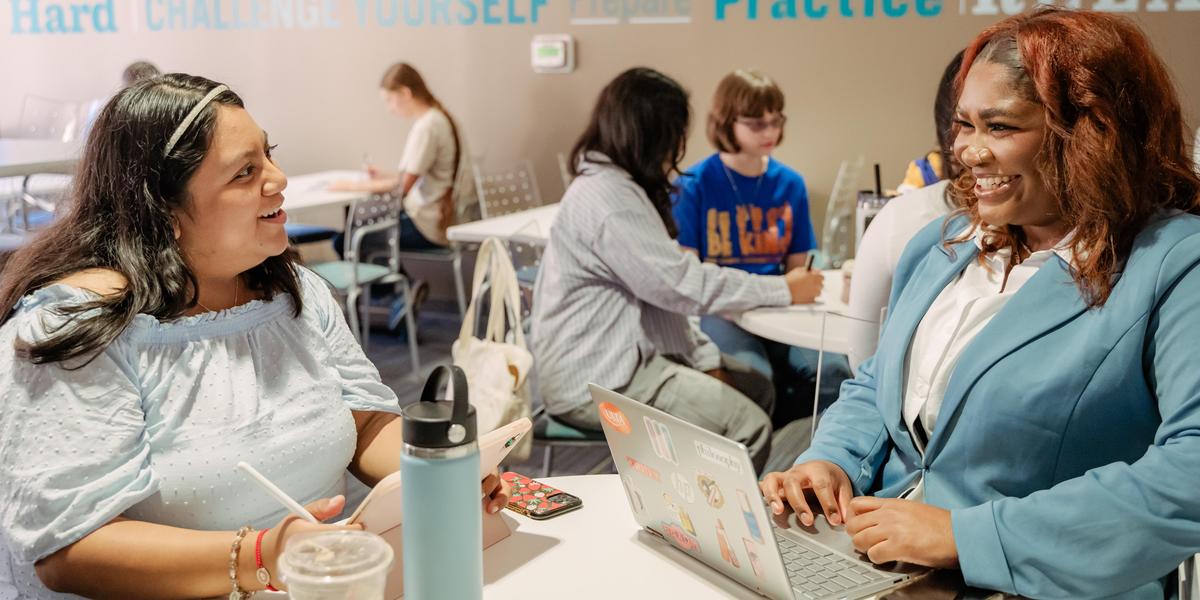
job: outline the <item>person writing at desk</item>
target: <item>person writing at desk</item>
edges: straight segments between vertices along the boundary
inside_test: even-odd
[[[247,461],[323,520],[341,513],[346,469],[370,485],[398,470],[402,444],[398,402],[352,336],[338,304],[323,281],[299,264],[287,244],[282,207],[287,179],[272,160],[272,146],[233,90],[201,77],[170,73],[123,89],[102,110],[85,146],[70,211],[13,258],[0,281],[0,389],[4,390],[0,422],[0,596],[27,598],[246,597],[265,586],[255,578],[257,553],[271,574],[287,540],[295,533],[325,527],[298,520],[236,470],[238,461]],[[488,511],[498,511],[508,499],[497,477],[484,481]]]
[[[737,70],[723,78],[715,91],[706,129],[709,141],[719,150],[683,173],[679,179],[672,212],[680,230],[677,239],[682,247],[697,254],[702,261],[762,275],[777,275],[792,271],[813,280],[808,287],[819,293],[824,278],[819,271],[805,269],[809,252],[816,248],[816,238],[809,215],[808,197],[804,179],[794,170],[770,156],[784,138],[784,93],[772,79],[754,70]],[[700,328],[722,350],[772,380],[776,393],[775,425],[780,426],[811,411],[817,351],[797,348],[752,334],[718,314],[700,317]],[[814,302],[816,295],[800,299],[804,303]]]
[[[363,191],[382,194],[393,193],[403,199],[400,217],[400,248],[407,250],[423,250],[447,247],[446,229],[457,222],[477,218],[478,205],[472,184],[457,185],[461,177],[471,171],[466,145],[459,124],[432,93],[420,73],[408,63],[401,62],[388,67],[380,83],[380,92],[392,114],[414,121],[404,147],[398,173],[386,174],[371,166],[367,166],[369,179],[362,181],[337,181],[329,189],[336,191]],[[362,256],[369,256],[374,251],[386,251],[386,234],[374,233],[363,239]],[[414,306],[419,307],[429,290],[425,281],[416,281],[413,286]],[[344,234],[333,238],[334,249],[340,254],[343,250]],[[399,323],[400,307],[395,306],[389,321],[394,327]]]
[[[689,316],[798,302],[816,296],[821,281],[796,270],[785,275],[763,276],[702,262],[675,242],[676,225],[671,213],[672,175],[684,153],[690,114],[687,93],[676,81],[652,69],[634,68],[619,75],[602,90],[587,128],[572,150],[573,180],[562,200],[535,284],[532,347],[539,369],[539,385],[549,413],[575,427],[600,431],[599,417],[588,396],[587,383],[597,383],[747,445],[760,470],[769,455],[773,393],[769,381],[745,365],[727,357],[689,320]]]
[[[987,29],[969,45],[958,80],[954,152],[964,169],[951,190],[962,209],[926,227],[908,246],[898,266],[881,343],[823,418],[812,445],[789,471],[765,476],[762,490],[778,514],[789,504],[807,524],[819,509],[835,524],[844,522],[857,547],[873,562],[901,561],[960,570],[969,585],[1038,598],[1164,598],[1163,578],[1200,546],[1200,375],[1194,364],[1200,328],[1200,179],[1190,170],[1180,105],[1167,71],[1142,32],[1127,19],[1109,14],[1046,8],[1007,19]]]

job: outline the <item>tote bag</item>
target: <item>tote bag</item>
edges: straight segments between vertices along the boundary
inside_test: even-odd
[[[506,249],[498,239],[490,238],[483,242],[477,259],[472,288],[473,295],[466,312],[458,338],[451,348],[453,364],[463,369],[467,376],[470,391],[469,398],[476,411],[478,431],[482,434],[530,414],[530,393],[527,382],[534,360],[527,347],[521,323],[520,296],[517,278]],[[527,436],[509,455],[516,463],[529,458],[533,436]],[[484,294],[488,294],[488,312],[485,331],[482,338],[475,337],[480,311],[479,304]]]

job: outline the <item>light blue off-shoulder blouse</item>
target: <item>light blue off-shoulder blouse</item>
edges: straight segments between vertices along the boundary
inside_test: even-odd
[[[26,295],[9,321],[0,328],[0,570],[0,598],[67,598],[46,589],[34,573],[33,562],[73,543],[117,516],[191,529],[232,530],[247,524],[262,528],[273,525],[287,513],[235,467],[245,460],[302,503],[344,492],[346,470],[356,448],[356,431],[351,411],[399,412],[397,396],[385,385],[351,333],[340,308],[323,281],[311,271],[300,268],[303,312],[296,318],[290,295],[166,322],[142,314],[90,364],[73,371],[56,364],[35,365],[14,356],[14,341],[43,339],[62,319],[54,309],[94,298],[89,292],[59,284]]]

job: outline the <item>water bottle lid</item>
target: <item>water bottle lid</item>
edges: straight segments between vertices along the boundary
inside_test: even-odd
[[[432,373],[426,383],[419,402],[408,405],[402,409],[404,444],[425,448],[449,448],[476,442],[477,436],[475,409],[469,403],[466,376],[460,368],[439,366]],[[447,377],[452,381],[453,400],[438,400],[436,396],[440,385]]]

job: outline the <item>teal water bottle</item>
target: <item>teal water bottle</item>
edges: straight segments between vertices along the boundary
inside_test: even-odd
[[[406,600],[478,600],[482,598],[482,517],[479,456],[475,410],[469,405],[466,375],[457,367],[440,366],[430,375],[419,402],[411,404],[402,410],[404,446],[401,458],[402,490],[404,595]],[[437,401],[438,388],[444,379],[450,379],[453,401]]]

